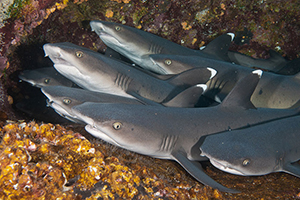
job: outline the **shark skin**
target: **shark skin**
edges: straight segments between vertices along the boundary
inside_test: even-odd
[[[198,56],[190,56],[160,55],[150,55],[151,60],[173,74],[179,73],[182,71],[188,70],[199,67],[212,67],[218,71],[217,75],[206,83],[208,87],[204,95],[219,102],[225,98],[238,81],[249,74],[252,70],[252,69],[227,62],[197,57]],[[258,84],[258,85],[252,96],[251,101],[256,107],[277,108],[283,109],[292,107],[294,105],[300,100],[300,94],[299,90],[300,86],[300,73],[291,76],[275,74],[270,72],[264,72],[262,77]]]
[[[72,121],[77,123],[82,122],[78,119],[76,119],[76,116],[72,113],[71,108],[74,106],[79,105],[85,102],[111,103],[137,104],[145,105],[145,103],[136,99],[128,98],[120,96],[86,90],[81,89],[77,88],[73,88],[62,86],[49,86],[41,88],[42,93],[48,98],[48,106],[52,107],[57,113],[66,118]],[[156,104],[159,105],[161,104]]]
[[[136,64],[145,69],[155,72],[159,74],[169,74],[163,69],[158,66],[153,64],[149,58],[149,54],[164,54],[187,55],[193,55],[208,58],[223,60],[229,60],[227,53],[228,49],[233,38],[232,34],[226,36],[222,39],[218,40],[222,43],[216,43],[212,45],[204,51],[195,50],[187,48],[158,36],[138,29],[117,23],[96,20],[90,22],[90,25],[93,31],[94,31],[98,34],[100,38],[107,46],[133,61]]]
[[[83,88],[92,91],[107,93],[122,96],[129,98],[136,98],[145,101],[149,100],[166,105],[168,105],[168,102],[172,101],[171,105],[177,107],[195,104],[195,93],[194,86],[203,83],[205,83],[217,73],[215,70],[210,68],[194,69],[189,70],[175,76],[163,75],[155,75],[141,70],[98,53],[86,48],[69,43],[57,43],[55,44],[45,44],[44,47],[45,54],[52,60],[57,71]],[[181,97],[174,100],[178,95],[183,92],[185,93],[185,98]],[[200,96],[202,92],[197,95]],[[182,101],[187,102],[183,104]]]
[[[287,60],[280,55],[280,54],[273,50],[270,50],[269,53],[270,54],[270,58],[266,59],[257,59],[252,57],[238,52],[228,51],[228,56],[233,63],[247,67],[252,68],[257,68],[266,70],[274,72],[278,72],[279,71],[287,65],[290,61]]]
[[[46,86],[62,85],[70,87],[74,86],[75,84],[71,81],[63,76],[52,67],[48,67],[44,68],[40,68],[32,70],[25,70],[19,74],[19,78],[23,81],[30,83],[33,86],[40,88]]]
[[[278,119],[299,115],[299,108],[295,109],[279,109],[255,108],[250,101],[250,97],[256,86],[261,76],[262,72],[258,70],[251,73],[239,82],[221,104],[213,107],[197,108],[175,108],[151,106],[116,104],[103,104],[87,102],[72,108],[73,113],[86,123],[94,128],[90,133],[94,136],[100,138],[105,134],[105,140],[125,149],[157,158],[177,160],[188,172],[200,182],[223,191],[232,192],[237,192],[227,188],[222,187],[203,172],[200,165],[194,161],[202,161],[207,159],[199,154],[201,153],[198,142],[202,136],[256,125]]]
[[[247,176],[254,176],[263,175],[275,172],[285,172],[300,178],[300,167],[297,162],[300,158],[300,116],[293,117],[277,120],[248,128],[210,135],[205,138],[203,143],[200,147],[201,155],[206,156],[214,166],[226,172],[238,175]]]

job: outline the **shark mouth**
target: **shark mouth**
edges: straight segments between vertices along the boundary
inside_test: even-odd
[[[244,175],[243,173],[237,170],[230,167],[229,168],[227,164],[226,163],[227,162],[223,162],[226,164],[225,165],[218,161],[213,159],[210,159],[211,164],[217,168],[221,170],[232,174],[239,175]]]
[[[106,134],[98,129],[96,127],[89,124],[85,126],[86,131],[88,132],[95,137],[99,138],[111,144],[118,146],[120,146],[120,144],[119,144],[114,140]]]

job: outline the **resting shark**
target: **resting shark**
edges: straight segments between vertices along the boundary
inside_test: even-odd
[[[229,60],[227,53],[228,49],[233,38],[233,34],[230,34],[223,36],[222,41],[219,39],[220,42],[215,43],[209,47],[204,51],[195,50],[187,48],[150,33],[131,27],[116,23],[96,20],[89,22],[93,32],[94,30],[106,45],[128,58],[141,67],[155,72],[159,74],[168,74],[163,68],[153,64],[149,58],[149,54],[165,54],[188,55],[193,55],[197,56],[210,58],[214,59]]]
[[[200,148],[202,155],[207,157],[213,165],[221,170],[234,174],[246,176],[252,176],[263,175],[275,172],[285,172],[291,174],[300,178],[300,167],[297,162],[300,158],[300,116],[296,116],[294,117],[286,118],[239,130],[234,130],[207,136]]]
[[[144,105],[145,103],[136,99],[130,98],[104,93],[90,91],[77,88],[73,88],[62,86],[49,86],[41,88],[42,93],[48,98],[48,105],[54,109],[57,113],[73,122],[82,122],[76,118],[76,116],[70,111],[73,106],[79,105],[85,102],[111,103],[137,104],[141,104]],[[161,105],[160,103],[156,105]]]
[[[19,74],[19,78],[23,81],[25,81],[31,84],[36,87],[38,87],[40,88],[45,86],[62,85],[70,87],[75,86],[75,84],[71,81],[63,76],[59,73],[52,67],[47,67],[45,68],[40,68],[32,70],[25,70]]]
[[[79,118],[88,124],[87,129],[94,136],[100,138],[104,136],[104,140],[118,146],[138,153],[147,155],[158,158],[175,160],[193,176],[202,183],[218,189],[222,191],[233,192],[237,192],[220,185],[215,182],[202,171],[200,164],[193,161],[200,161],[206,159],[200,155],[200,149],[197,145],[201,137],[206,135],[255,125],[261,123],[292,116],[299,114],[299,108],[295,109],[279,109],[255,108],[251,102],[250,97],[256,86],[261,76],[262,71],[258,70],[251,73],[239,82],[224,100],[221,104],[213,107],[195,108],[177,108],[137,105],[113,104],[92,103],[88,102],[72,107],[72,112]]]
[[[237,64],[251,68],[257,68],[266,70],[274,72],[278,72],[279,71],[286,66],[289,62],[289,61],[284,58],[278,53],[274,50],[269,50],[270,57],[267,59],[260,59],[254,58],[245,54],[243,54],[238,52],[228,51],[228,55],[230,59],[233,63]]]
[[[152,61],[163,68],[167,71],[173,74],[199,67],[212,67],[218,71],[217,75],[209,81],[207,83],[208,88],[204,94],[204,96],[214,99],[219,102],[224,99],[238,81],[249,74],[252,70],[252,69],[227,62],[198,57],[196,56],[190,56],[168,55],[157,54],[155,55],[149,55]],[[292,76],[280,75],[269,72],[264,72],[262,77],[258,84],[258,85],[252,96],[251,101],[256,107],[279,108],[289,108],[296,104],[300,99],[300,94],[299,90],[300,86],[300,72]]]
[[[45,54],[54,62],[54,67],[63,75],[74,82],[81,87],[88,90],[107,93],[132,98],[137,98],[143,101],[149,101],[149,100],[169,106],[180,107],[186,104],[181,102],[195,103],[195,87],[189,88],[190,87],[198,84],[205,83],[217,73],[214,69],[210,68],[195,69],[189,70],[175,76],[163,75],[155,75],[151,73],[143,71],[88,49],[69,43],[58,43],[54,44],[45,44],[44,47]],[[185,95],[179,95],[183,93]]]

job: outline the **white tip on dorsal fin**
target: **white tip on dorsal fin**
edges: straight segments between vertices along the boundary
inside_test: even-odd
[[[205,49],[206,46],[203,46],[198,49],[202,50]]]
[[[259,75],[259,79],[262,75],[263,71],[261,70],[255,70],[251,72],[253,73],[251,74],[258,74]]]
[[[203,84],[197,84],[196,87],[200,87],[204,90],[202,91],[205,92],[207,88],[207,85]]]
[[[218,72],[214,69],[209,67],[206,68],[211,71],[211,75],[210,79],[214,77],[217,73]]]
[[[235,36],[235,34],[233,33],[227,33],[227,35],[231,36],[231,41],[233,41]]]

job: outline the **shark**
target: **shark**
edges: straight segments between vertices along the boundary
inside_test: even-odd
[[[58,114],[67,119],[76,123],[82,123],[82,121],[77,118],[72,112],[71,108],[75,106],[79,105],[85,102],[110,103],[134,104],[145,105],[163,106],[165,104],[159,104],[154,102],[148,103],[148,104],[140,100],[131,98],[121,97],[123,96],[114,95],[106,93],[95,92],[78,88],[72,88],[64,86],[48,86],[41,88],[42,93],[48,98],[47,102],[48,106],[52,107]],[[201,94],[206,90],[206,85],[199,84],[190,88],[195,92],[195,101],[193,104],[200,98],[197,94]],[[187,104],[185,106],[187,107],[192,106]],[[183,93],[179,95],[185,95]]]
[[[193,56],[168,55],[157,54],[153,55],[150,55],[151,60],[156,64],[160,66],[170,73],[175,74],[198,67],[211,67],[218,71],[217,75],[207,82],[207,89],[203,96],[205,96],[220,102],[225,98],[237,82],[249,74],[253,69],[245,67],[235,64],[223,61],[215,60]],[[257,107],[278,108],[292,108],[300,99],[300,94],[299,90],[300,86],[300,73],[293,75],[281,75],[268,72],[264,72],[262,77],[251,98],[252,103]]]
[[[80,119],[76,119],[76,116],[72,113],[71,108],[74,106],[79,105],[85,102],[90,102],[107,103],[111,102],[113,103],[136,104],[140,104],[145,105],[145,103],[136,99],[119,96],[106,93],[95,92],[78,88],[74,88],[63,86],[48,86],[41,88],[42,93],[48,98],[47,102],[48,106],[52,107],[58,114],[65,118],[69,119],[69,120],[77,123],[81,123]],[[161,105],[160,103],[156,105]]]
[[[203,143],[200,147],[201,155],[206,156],[214,166],[223,171],[237,175],[248,176],[256,176],[263,175],[275,172],[285,172],[300,178],[300,166],[297,161],[300,159],[300,116],[296,116],[278,120],[243,129],[234,130],[222,133],[206,136]]]
[[[233,38],[235,34],[225,34],[222,38],[210,45],[202,51],[190,49],[148,32],[144,31],[128,26],[117,23],[104,21],[95,20],[90,22],[90,25],[93,31],[94,31],[98,34],[100,38],[107,46],[133,61],[136,64],[145,69],[150,70],[159,74],[168,74],[163,68],[153,64],[149,58],[149,54],[163,54],[186,55],[192,55],[209,58],[223,60],[229,60],[227,53],[228,49]]]
[[[92,50],[69,43],[58,43],[52,44],[48,43],[43,46],[46,55],[53,61],[55,69],[63,75],[74,82],[82,88],[92,91],[107,93],[122,96],[129,98],[136,98],[148,102],[153,101],[157,103],[161,103],[167,106],[181,107],[187,105],[194,106],[197,96],[199,97],[202,93],[198,94],[195,93],[195,85],[205,83],[210,79],[215,76],[217,72],[213,68],[192,69],[173,76],[167,75],[156,75],[152,73],[144,71],[103,55]]]
[[[66,78],[58,72],[52,67],[46,67],[44,68],[40,68],[32,70],[26,70],[22,71],[19,75],[19,78],[23,81],[30,83],[33,86],[40,88],[45,86],[62,85],[70,87],[74,86],[75,88],[75,84],[70,80]]]
[[[212,107],[194,108],[180,108],[122,104],[109,104],[86,102],[80,105],[72,107],[72,111],[78,118],[87,123],[86,130],[95,137],[99,138],[125,149],[153,157],[163,159],[169,159],[177,161],[181,166],[197,180],[202,183],[226,192],[238,192],[235,190],[229,189],[219,184],[204,173],[199,162],[208,159],[200,155],[200,145],[202,136],[256,125],[278,119],[299,115],[299,108],[295,109],[279,109],[257,108],[251,103],[250,98],[263,72],[259,70],[251,73],[246,77],[239,81],[238,83],[221,104]]]

